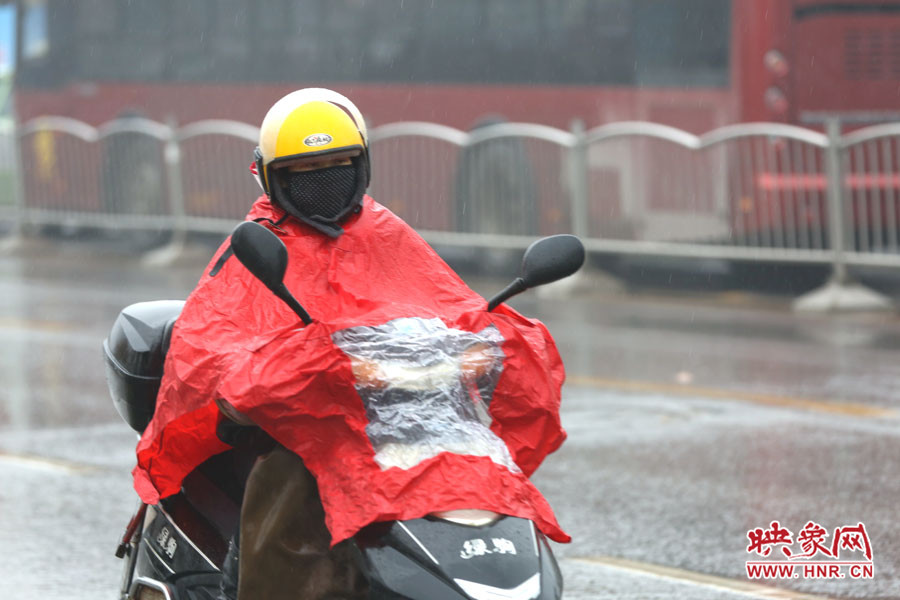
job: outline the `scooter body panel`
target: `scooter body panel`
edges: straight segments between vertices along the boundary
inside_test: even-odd
[[[160,598],[147,592],[142,592],[142,587],[161,592],[167,600],[212,600],[216,595],[221,574],[217,565],[188,537],[171,516],[160,506],[148,507],[142,531],[136,535],[131,545],[131,551],[134,555],[134,565],[130,580],[123,588],[128,591],[128,598],[141,599],[144,593],[151,598]]]
[[[502,517],[490,524],[479,526],[463,525],[432,517],[407,521],[378,524],[368,528],[355,537],[365,572],[371,584],[370,600],[394,600],[398,598],[440,600],[477,600],[502,597],[511,600],[559,600],[562,590],[562,581],[557,564],[544,537],[529,520],[512,517]]]
[[[492,600],[498,598],[513,600],[559,600],[562,593],[562,581],[558,567],[545,537],[528,520],[506,516],[484,526],[462,525],[431,517],[406,521],[374,524],[358,534],[354,539],[361,565],[370,585],[369,600]],[[215,598],[221,574],[219,568],[183,531],[168,512],[158,506],[148,508],[142,531],[135,536],[131,550],[135,554],[133,572],[123,591],[129,591],[128,598],[140,599],[142,587],[157,590],[168,600],[205,600]]]

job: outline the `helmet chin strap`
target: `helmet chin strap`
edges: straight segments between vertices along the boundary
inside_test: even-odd
[[[327,235],[332,238],[337,238],[344,233],[344,229],[340,226],[334,223],[327,223],[319,222],[300,216],[296,216],[294,217],[322,233]]]

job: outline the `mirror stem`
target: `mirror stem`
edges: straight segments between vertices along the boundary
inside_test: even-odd
[[[306,325],[312,324],[312,320],[310,316],[307,312],[293,296],[288,290],[286,286],[283,283],[279,288],[272,291],[292,309]]]
[[[526,290],[527,288],[525,281],[520,277],[519,277],[491,299],[488,304],[487,309],[489,313],[502,303],[513,296]]]

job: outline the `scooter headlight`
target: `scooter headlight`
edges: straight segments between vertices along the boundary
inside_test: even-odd
[[[131,587],[131,591],[128,596],[129,600],[172,600],[171,594],[165,584],[145,577],[139,577],[134,580]]]

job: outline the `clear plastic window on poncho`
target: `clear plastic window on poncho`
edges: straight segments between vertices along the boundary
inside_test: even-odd
[[[439,319],[399,318],[375,327],[355,327],[335,332],[332,337],[336,345],[351,359],[358,392],[365,406],[368,420],[366,431],[375,452],[375,460],[382,469],[394,467],[408,469],[443,452],[475,456],[484,456],[516,473],[520,471],[514,462],[505,443],[490,430],[491,420],[488,410],[493,392],[503,368],[502,335],[493,325],[475,333],[449,328]]]

